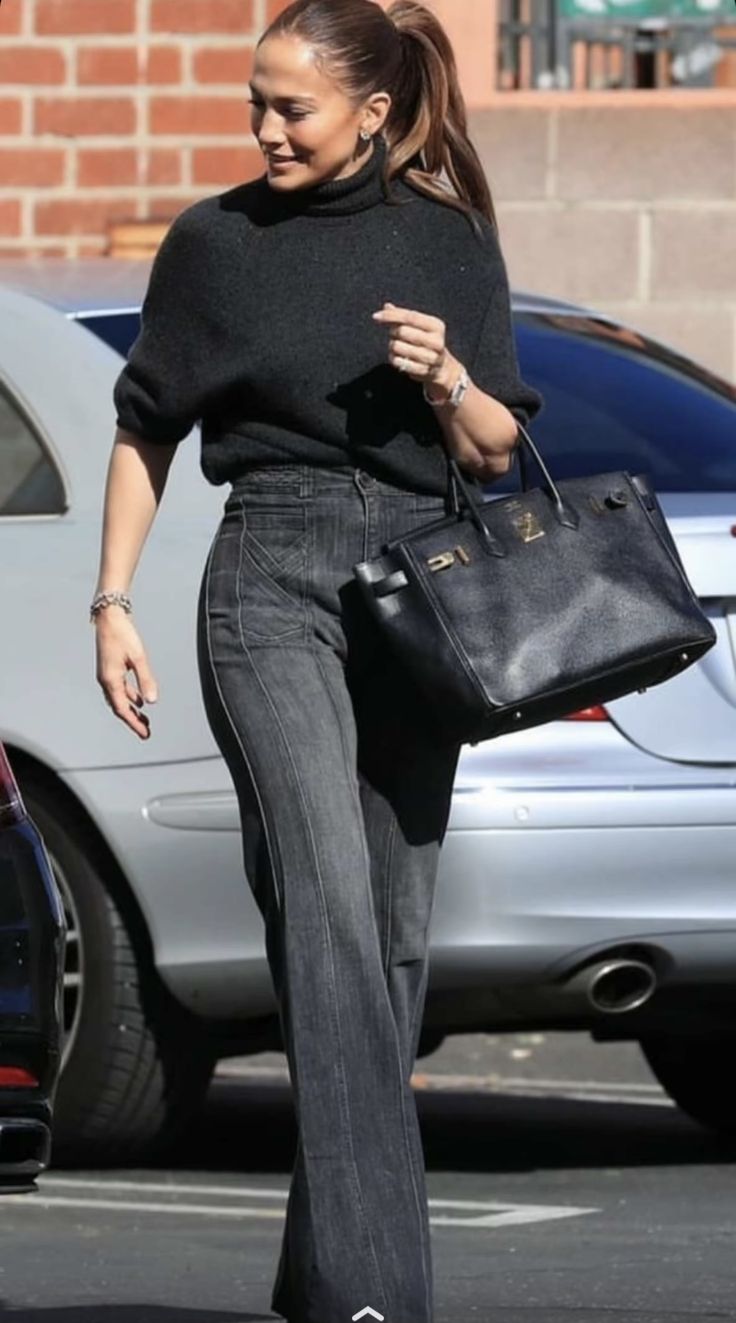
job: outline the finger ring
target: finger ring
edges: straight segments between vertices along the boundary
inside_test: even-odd
[[[405,356],[397,361],[397,369],[403,372],[407,371],[410,364],[410,362]]]

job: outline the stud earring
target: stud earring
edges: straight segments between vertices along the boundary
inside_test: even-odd
[[[368,141],[373,135],[366,129],[360,129],[360,138],[364,141]]]

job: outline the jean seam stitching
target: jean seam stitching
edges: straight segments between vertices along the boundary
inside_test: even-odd
[[[247,512],[244,517],[245,532],[259,552],[270,565],[275,573],[282,572],[287,573],[303,556],[303,546],[306,536],[306,532],[303,520],[301,528],[294,540],[285,550],[282,556],[276,557],[259,539],[256,533],[248,525]],[[256,559],[251,552],[252,559]]]
[[[251,659],[253,675],[271,712],[282,737],[299,795],[314,863],[325,944],[328,957],[330,1000],[335,1037],[339,1047],[341,1064],[345,1059],[340,1028],[332,940],[318,852],[304,798],[302,783],[297,771],[289,741],[270,694]],[[343,1065],[339,1068],[340,1088],[339,1093],[343,1125],[351,1160],[350,1164],[356,1200],[360,1209],[364,1232],[377,1276],[376,1280],[384,1305],[387,1299],[363,1203],[354,1152],[347,1103],[347,1091]],[[241,645],[246,656],[248,651],[241,632]]]
[[[239,558],[237,580],[238,621],[242,647],[247,647],[244,637],[244,633],[241,586],[243,562],[247,560],[253,568],[271,587],[276,595],[282,597],[289,606],[294,607],[294,599],[288,595],[284,589],[270,579],[266,570],[261,567],[245,545],[246,521],[244,516],[239,541]],[[304,622],[302,621],[277,635],[261,635],[255,630],[251,630],[252,636],[261,643],[277,644],[303,633]],[[298,605],[303,612],[305,589],[303,582]]]
[[[398,1069],[399,1087],[399,1107],[401,1118],[405,1152],[409,1171],[416,1212],[420,1228],[420,1245],[426,1292],[427,1318],[430,1318],[431,1306],[429,1295],[429,1268],[425,1250],[423,1231],[424,1221],[419,1193],[414,1172],[412,1146],[409,1139],[406,1108],[406,1095],[405,1091],[408,1086],[404,1080],[404,1069],[400,1045],[399,1033],[389,995],[388,987],[384,978],[383,985],[390,1022],[393,1030]],[[334,702],[322,670],[320,659],[317,656],[317,663],[329,696],[334,708]],[[337,723],[343,740],[342,725],[336,712]]]
[[[315,523],[312,506],[304,496],[305,517],[305,541],[301,604],[303,619],[303,626],[301,639],[303,645],[310,646],[310,641],[314,633],[315,623],[314,594],[308,590],[312,582],[312,570],[314,557],[313,548],[315,537]]]
[[[278,908],[282,912],[283,904],[279,883],[278,869],[274,866],[278,856],[273,844],[269,821],[256,779],[242,739],[225,700],[215,665],[211,638],[210,615],[209,609],[210,599],[211,570],[214,546],[208,558],[205,574],[205,635],[210,671],[222,710],[234,736],[254,790],[264,828],[267,848],[275,885],[275,891]]]
[[[387,1298],[372,1236],[365,1211],[356,1162],[353,1149],[352,1134],[348,1123],[348,1132],[351,1157],[354,1172],[356,1193],[367,1238],[381,1294],[384,1307],[388,1307]],[[314,649],[315,664],[334,714],[346,766],[350,766],[343,727],[334,699],[318,650]],[[361,834],[363,844],[364,864],[366,871],[369,902],[371,902],[370,861],[364,829]],[[359,796],[356,791],[354,782],[351,777],[350,783],[357,813],[362,824],[363,821],[362,807]],[[343,1078],[343,1088],[347,1107],[347,1089]],[[389,1005],[392,1021],[393,1016]]]

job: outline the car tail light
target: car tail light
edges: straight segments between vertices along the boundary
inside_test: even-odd
[[[39,1086],[39,1080],[32,1072],[24,1068],[15,1066],[0,1066],[0,1088],[26,1088]]]
[[[607,721],[610,719],[606,710],[602,705],[597,705],[581,709],[576,712],[570,714],[564,718],[565,720],[576,721],[594,722]]]
[[[0,744],[0,822],[6,818],[17,819],[23,816],[23,805],[18,787],[3,749]]]

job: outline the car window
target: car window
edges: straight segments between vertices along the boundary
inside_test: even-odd
[[[76,320],[82,325],[126,358],[139,330],[140,322],[140,314],[136,310],[116,313],[90,312],[78,315]]]
[[[0,386],[0,517],[8,516],[62,513],[66,507],[63,483],[50,457],[21,411],[6,389]]]
[[[613,326],[593,317],[526,313],[516,315],[517,341],[522,377],[544,394],[544,406],[528,429],[543,453],[554,476],[560,478],[617,470],[647,473],[659,492],[736,491],[736,389],[691,361],[628,328]],[[518,487],[517,471],[487,488],[493,495]]]

